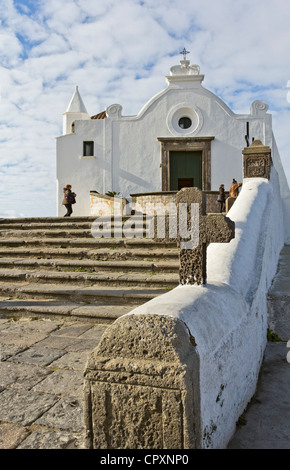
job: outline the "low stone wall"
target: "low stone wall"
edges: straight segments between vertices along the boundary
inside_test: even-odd
[[[219,204],[217,203],[217,199],[219,192],[220,191],[204,191],[204,192],[206,195],[206,212],[209,213],[215,213],[219,212],[220,208]],[[229,194],[228,192],[225,192],[225,196],[226,198],[230,195]]]
[[[125,198],[117,197],[113,197],[101,194],[94,191],[90,191],[90,215],[95,217],[112,216],[119,216],[126,215],[126,213],[128,202]]]
[[[152,215],[163,214],[166,207],[170,208],[170,205],[176,205],[176,197],[177,191],[169,191],[167,192],[155,192],[135,194],[131,194],[132,200],[132,208],[136,213],[140,212],[148,215]]]
[[[132,208],[137,212],[147,213],[149,215],[156,215],[164,210],[166,206],[170,207],[170,204],[175,204],[178,191],[169,191],[165,192],[156,192],[135,194],[131,194],[132,200]],[[206,213],[219,213],[219,206],[217,202],[218,191],[203,191],[206,196]],[[229,193],[225,192],[226,199]]]
[[[255,391],[266,342],[267,326],[267,292],[276,270],[279,254],[284,243],[283,230],[283,213],[277,173],[272,168],[271,181],[261,178],[244,179],[242,191],[228,214],[229,218],[235,222],[235,238],[227,244],[213,243],[207,248],[208,282],[205,286],[180,286],[146,303],[120,318],[107,329],[98,346],[90,355],[85,373],[85,408],[86,448],[113,448],[190,449],[197,448],[210,449],[225,448],[234,432],[236,423]]]

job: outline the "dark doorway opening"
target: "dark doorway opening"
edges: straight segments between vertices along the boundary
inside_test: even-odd
[[[178,178],[178,190],[179,190],[185,187],[193,187],[194,185],[194,178]]]

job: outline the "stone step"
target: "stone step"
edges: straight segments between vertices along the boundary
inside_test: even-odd
[[[135,273],[111,272],[86,273],[74,272],[47,271],[43,270],[35,271],[27,270],[21,270],[16,268],[14,269],[0,269],[0,282],[21,282],[26,281],[34,283],[40,282],[51,283],[73,283],[77,285],[109,285],[116,286],[120,285],[145,287],[148,286],[155,286],[161,288],[175,288],[178,284],[178,274],[174,274],[170,273],[165,276],[162,274],[148,273],[146,274],[134,272]]]
[[[162,262],[130,260],[131,261],[113,260],[102,261],[90,260],[76,260],[54,259],[22,258],[0,258],[0,269],[5,268],[15,269],[18,268],[33,270],[31,269],[53,269],[65,271],[93,272],[106,271],[124,271],[135,272],[164,273],[173,272],[177,273],[179,270],[179,262]]]
[[[83,259],[94,260],[104,260],[117,259],[122,260],[131,259],[149,261],[155,261],[160,259],[164,262],[176,260],[176,263],[179,259],[179,250],[175,248],[160,249],[162,247],[149,249],[138,247],[134,248],[134,250],[122,246],[118,247],[114,246],[101,248],[86,249],[85,247],[81,248],[52,248],[39,246],[35,249],[35,243],[30,247],[26,242],[25,248],[19,247],[0,247],[0,257],[5,258],[24,258],[29,257],[46,259],[59,258],[66,259],[64,258],[83,260]]]
[[[70,228],[68,231],[62,228],[56,229],[51,228],[43,229],[31,229],[27,228],[27,229],[16,230],[12,229],[0,230],[0,237],[7,238],[14,238],[18,237],[20,232],[23,238],[40,238],[74,238],[78,237],[85,238],[110,238],[115,236],[117,238],[129,238],[132,233],[130,230],[118,230],[114,233],[114,228],[109,230],[105,229],[101,230],[97,233],[93,233],[91,229],[76,228]],[[133,236],[136,238],[141,238],[146,237],[147,233],[145,227],[143,228],[134,229]],[[98,235],[97,237],[94,235]]]
[[[30,302],[37,300],[57,300],[63,302],[77,303],[84,302],[88,304],[104,302],[109,305],[130,305],[137,306],[167,292],[171,289],[163,289],[156,287],[148,287],[142,288],[138,287],[100,286],[79,286],[63,284],[59,285],[40,283],[21,282],[17,283],[1,282],[0,287],[1,296],[11,300],[26,299]]]
[[[7,224],[12,225],[16,224],[39,223],[50,223],[48,224],[57,223],[65,223],[65,224],[69,222],[71,223],[76,222],[92,222],[97,219],[95,218],[97,217],[89,216],[80,216],[70,217],[69,219],[65,217],[59,217],[55,216],[57,217],[36,217],[4,218],[0,218],[0,225],[3,224]]]
[[[120,222],[107,217],[109,231],[105,222],[102,228],[102,237],[95,238],[90,229],[96,217],[1,219],[0,224],[0,317],[19,317],[23,316],[39,318],[67,318],[103,322],[111,322],[136,307],[176,287],[179,282],[179,250],[175,240],[165,242],[143,237],[147,235],[145,220],[142,215],[136,222],[134,232],[126,231],[113,239],[112,233],[120,232]],[[122,217],[122,223],[128,221],[130,217]]]
[[[54,318],[87,321],[91,321],[103,323],[111,323],[116,319],[134,309],[138,304],[127,303],[124,305],[100,302],[75,302],[43,299],[39,300],[32,299],[18,300],[1,297],[0,302],[0,318],[21,318],[26,317],[35,319],[39,318],[56,319]]]
[[[18,218],[14,223],[2,222],[0,219],[0,233],[3,231],[12,231],[47,230],[84,230],[90,230],[94,223],[98,222],[101,226],[109,224],[112,228],[121,226],[125,224],[125,226],[137,225],[139,227],[145,227],[152,221],[152,217],[137,217],[135,216],[133,220],[131,217],[115,218],[109,217],[95,218],[84,221],[72,220],[66,218],[62,219],[60,218],[53,222],[45,221],[40,221],[20,222]]]
[[[177,249],[177,244],[175,240],[162,242],[153,239],[139,238],[110,238],[112,237],[104,238],[58,238],[25,238],[21,237],[9,238],[0,238],[0,247],[32,247],[41,246],[67,248],[79,247],[92,248],[103,248],[105,247],[113,249],[126,248],[133,249],[131,248],[156,249],[160,248],[162,249],[173,248]]]
[[[20,232],[23,237],[55,237],[89,237],[106,237],[139,237],[143,238],[152,234],[147,231],[152,227],[153,216],[134,216],[134,218],[128,216],[123,218],[106,217],[91,219],[84,221],[68,221],[68,218],[52,220],[54,222],[44,221],[33,221],[19,222],[16,218],[14,223],[5,221],[0,221],[0,237],[18,237]]]
[[[66,222],[60,223],[62,222],[54,223],[44,222],[16,223],[4,223],[0,222],[0,232],[7,230],[12,230],[16,231],[21,230],[25,231],[39,229],[39,230],[46,229],[60,229],[64,230],[77,229],[90,229],[92,225],[92,222]]]
[[[49,237],[56,238],[71,238],[76,237],[89,238],[93,237],[92,233],[90,229],[85,230],[83,229],[72,229],[68,230],[60,229],[59,230],[53,229],[29,229],[21,231],[21,237],[38,238],[45,238]],[[0,230],[0,237],[11,238],[19,236],[19,232],[12,229],[8,230]],[[105,233],[109,234],[108,232]]]
[[[46,224],[50,226],[54,224],[62,225],[84,223],[89,223],[91,224],[99,218],[102,220],[109,221],[111,220],[112,222],[121,220],[125,222],[130,219],[134,218],[134,220],[144,219],[151,219],[155,216],[138,213],[133,216],[132,215],[114,216],[103,216],[99,217],[91,216],[80,216],[62,217],[64,216],[56,217],[35,217],[13,218],[0,218],[0,227],[3,225],[10,225],[8,226],[21,225],[36,224],[41,225]]]

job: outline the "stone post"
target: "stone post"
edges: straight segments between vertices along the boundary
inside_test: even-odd
[[[263,145],[260,140],[254,140],[249,147],[244,148],[243,152],[243,166],[244,178],[255,178],[259,177],[263,178],[270,179],[271,166],[272,166],[271,150],[270,147]]]
[[[176,318],[161,315],[143,314],[139,315],[125,315],[114,322],[105,332],[97,348],[90,354],[85,372],[84,395],[85,445],[86,449],[187,449],[202,448],[202,438],[200,429],[199,360],[195,342],[184,322]]]
[[[198,284],[196,285],[206,284],[206,253],[207,247],[211,242],[222,243],[228,243],[234,237],[235,225],[233,221],[221,214],[206,214],[205,209],[205,194],[194,186],[193,188],[184,188],[179,191],[176,198],[178,209],[178,222],[179,224],[178,237],[180,248],[180,284],[185,285],[189,285]],[[180,213],[182,208],[181,204],[186,204],[187,210],[187,214],[183,215],[188,231],[196,244],[191,247],[189,242],[184,237],[180,228],[182,220]]]

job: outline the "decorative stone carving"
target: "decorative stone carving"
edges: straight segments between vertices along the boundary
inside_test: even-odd
[[[199,65],[194,64],[190,65],[190,61],[188,60],[180,60],[180,65],[172,66],[170,70],[171,75],[199,75],[200,73],[200,69]]]
[[[270,179],[271,166],[272,166],[271,150],[270,147],[263,145],[260,140],[256,140],[248,147],[244,148],[243,153],[243,164],[244,178],[253,178],[258,177]]]
[[[227,243],[234,238],[235,224],[229,218],[219,214],[212,214],[206,215],[206,201],[205,194],[197,188],[184,188],[177,194],[176,201],[179,209],[179,204],[183,203],[187,203],[187,223],[189,232],[194,232],[194,227],[190,227],[192,223],[198,224],[198,245],[192,249],[186,248],[180,250],[180,284],[184,285],[189,284],[189,285],[198,284],[196,285],[206,284],[206,250],[208,245],[213,242],[220,243]],[[193,220],[191,212],[192,208],[192,204],[198,204],[198,220]],[[182,241],[186,241],[179,236],[180,247]]]
[[[176,318],[148,314],[124,316],[115,321],[105,332],[97,348],[90,354],[85,372],[84,401],[85,447],[97,449],[188,449],[201,448],[199,381],[199,359],[194,339],[183,322]]]
[[[113,104],[106,108],[106,111],[107,117],[112,118],[117,118],[121,117],[122,113],[122,109],[123,109],[121,105],[119,104]]]
[[[174,84],[175,87],[178,87],[181,83],[183,88],[185,86],[195,87],[199,87],[205,76],[200,74],[200,69],[199,65],[194,64],[190,65],[190,60],[181,60],[179,65],[172,66],[170,69],[170,75],[166,77],[168,84]]]
[[[266,113],[269,107],[269,105],[264,101],[261,100],[257,100],[252,103],[250,110],[251,115],[260,116],[264,116]]]

